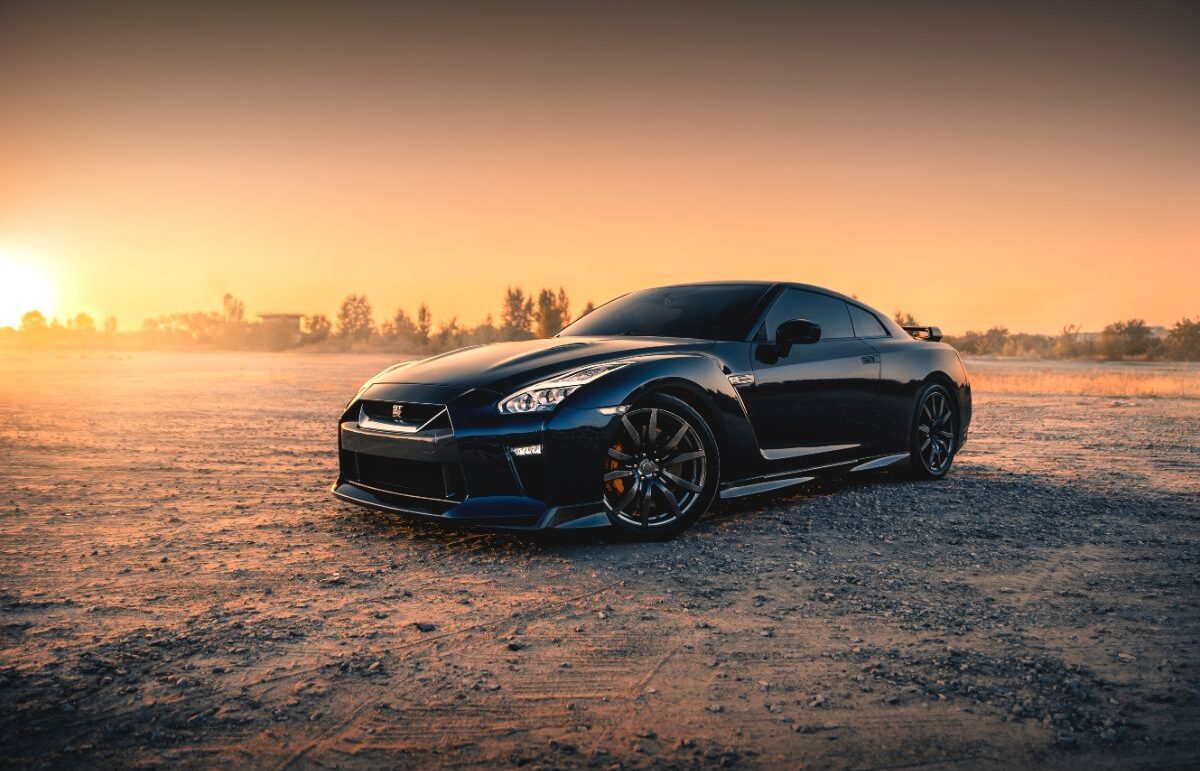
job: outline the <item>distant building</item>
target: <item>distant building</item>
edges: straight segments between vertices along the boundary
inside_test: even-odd
[[[304,315],[298,314],[274,313],[276,314],[261,314],[257,317],[262,321],[261,332],[264,342],[271,348],[288,348],[299,344],[302,338],[301,321]]]

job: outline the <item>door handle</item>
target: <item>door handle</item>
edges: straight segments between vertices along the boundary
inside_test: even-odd
[[[880,360],[878,355],[870,355],[866,356],[862,356],[861,360],[864,365],[874,364],[879,363]]]

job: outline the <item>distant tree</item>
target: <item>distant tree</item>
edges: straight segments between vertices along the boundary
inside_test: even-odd
[[[370,338],[374,331],[374,323],[371,306],[366,296],[353,294],[344,299],[338,314],[338,332],[340,336],[352,341],[364,341]]]
[[[1166,354],[1170,359],[1185,361],[1200,361],[1200,319],[1194,320],[1185,318],[1177,322],[1168,333],[1165,343]]]
[[[893,319],[901,326],[914,326],[918,323],[913,315],[909,312],[898,310],[896,310],[893,315]]]
[[[108,316],[104,322],[103,331],[104,335],[111,337],[117,333],[118,327],[118,319],[114,316]]]
[[[223,298],[223,318],[228,323],[239,324],[243,322],[245,313],[244,303],[236,298],[231,293],[226,293]]]
[[[538,337],[545,338],[551,337],[564,327],[568,320],[569,306],[565,292],[560,288],[558,295],[548,289],[543,289],[538,296],[536,315],[536,333]]]
[[[409,351],[415,350],[418,335],[417,326],[406,312],[402,309],[397,309],[392,318],[384,323],[380,331],[389,344],[400,350]]]
[[[589,314],[596,309],[591,299],[586,304],[580,315],[580,318]]]
[[[1002,354],[1010,331],[1004,327],[991,327],[984,335],[985,354]]]
[[[1006,349],[1012,351],[1014,347],[1008,345],[1009,331],[1004,327],[994,327],[984,332],[970,330],[959,336],[950,336],[944,339],[961,353],[969,355],[1000,355],[1005,353]]]
[[[326,339],[330,336],[332,329],[332,324],[328,318],[322,314],[314,314],[316,315],[304,316],[301,323],[301,330],[303,338],[303,342],[310,343],[315,343],[320,342]]]
[[[418,309],[416,325],[417,341],[423,348],[427,348],[431,339],[432,319],[432,315],[431,311],[427,305],[422,303]]]
[[[520,340],[532,337],[534,311],[532,298],[527,297],[522,289],[509,287],[506,291],[501,316],[501,335],[508,340]]]
[[[486,344],[501,341],[501,331],[495,324],[492,315],[488,314],[483,322],[470,331],[465,337],[465,342],[469,344]]]
[[[43,314],[37,310],[32,310],[25,313],[21,318],[20,327],[21,332],[27,334],[40,334],[45,332],[48,326],[47,322]]]
[[[436,350],[441,351],[452,350],[463,346],[463,337],[466,331],[459,324],[456,317],[453,317],[440,325],[437,332],[433,337],[433,343]]]
[[[1152,335],[1144,320],[1140,319],[1131,319],[1126,321],[1113,323],[1106,326],[1099,336],[1097,348],[1100,355],[1107,359],[1116,359],[1140,357],[1150,352]]]
[[[557,301],[560,319],[559,328],[555,333],[559,331],[571,321],[569,299],[564,289],[560,286],[557,297]]]
[[[70,325],[73,330],[78,334],[90,337],[96,333],[96,326],[94,320],[89,314],[80,312],[75,316]]]
[[[1005,339],[999,352],[1001,356],[1032,358],[1045,358],[1053,355],[1056,338],[1047,335],[1026,333],[1011,333]]]
[[[1080,343],[1080,335],[1081,329],[1079,325],[1074,324],[1070,324],[1062,327],[1060,332],[1055,341],[1053,349],[1053,355],[1058,358],[1073,358],[1077,357]]]

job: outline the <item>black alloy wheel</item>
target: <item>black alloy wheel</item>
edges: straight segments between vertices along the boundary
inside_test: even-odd
[[[936,383],[926,386],[918,398],[910,449],[914,470],[920,477],[933,479],[943,477],[950,468],[956,449],[956,420],[954,404],[950,395],[945,387]]]
[[[686,402],[664,395],[656,395],[623,415],[616,433],[606,453],[603,478],[604,500],[610,521],[624,532],[652,538],[672,535],[687,527],[707,510],[715,494],[719,472],[719,462],[715,440],[702,418]]]

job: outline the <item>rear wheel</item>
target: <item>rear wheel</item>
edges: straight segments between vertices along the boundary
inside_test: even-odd
[[[956,438],[956,427],[957,423],[954,404],[948,390],[940,384],[931,383],[922,390],[918,398],[910,442],[910,451],[913,471],[919,477],[929,479],[940,478],[948,472],[957,449]]]
[[[655,395],[636,406],[623,416],[617,432],[606,453],[603,474],[604,500],[610,522],[623,531],[644,538],[669,537],[691,525],[708,509],[715,495],[719,478],[719,458],[714,437],[701,416],[684,401],[665,395]]]

